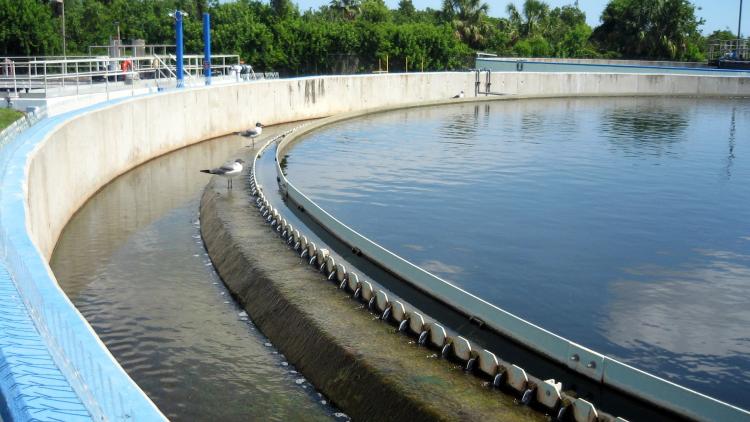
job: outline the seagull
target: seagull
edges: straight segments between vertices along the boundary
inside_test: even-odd
[[[261,135],[264,125],[259,122],[257,122],[254,128],[243,131],[238,133],[240,136],[247,137],[251,138],[253,141],[253,147],[254,145],[254,139],[259,136]]]
[[[244,160],[238,158],[232,162],[228,162],[217,168],[200,170],[200,172],[216,175],[227,178],[227,190],[232,189],[232,181],[234,177],[242,173],[243,168]]]
[[[462,90],[461,89],[460,93],[452,97],[454,99],[464,98],[464,91]]]

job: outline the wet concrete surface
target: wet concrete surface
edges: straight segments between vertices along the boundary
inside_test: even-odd
[[[118,178],[91,198],[66,226],[51,261],[52,268],[62,287],[128,373],[171,420],[344,420],[348,419],[305,379],[257,328],[244,310],[237,306],[211,266],[199,234],[198,211],[200,194],[211,177],[197,170],[212,167],[251,151],[242,147],[249,141],[237,136],[227,136],[177,151],[151,161]],[[266,129],[262,139],[286,128],[282,126]]]
[[[486,381],[464,372],[461,366],[440,359],[434,350],[415,345],[414,339],[398,332],[392,325],[384,323],[306,264],[281,241],[250,203],[251,198],[245,189],[235,189],[229,194],[219,180],[214,180],[206,189],[201,204],[201,231],[212,261],[230,290],[248,311],[256,323],[276,344],[292,363],[340,407],[357,420],[545,420],[545,415],[519,404],[512,397],[493,390]]]

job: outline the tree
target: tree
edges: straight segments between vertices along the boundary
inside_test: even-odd
[[[722,30],[716,30],[706,37],[706,42],[708,45],[725,41],[730,41],[736,39],[736,33],[733,32],[727,29]]]
[[[4,55],[31,55],[44,54],[49,55],[62,53],[61,44],[62,39],[58,19],[53,17],[51,7],[37,0],[0,0],[0,43]]]
[[[288,16],[293,13],[298,14],[299,13],[296,5],[290,0],[270,0],[270,5],[276,15],[277,19],[282,19]]]
[[[594,30],[593,39],[604,49],[614,51],[626,57],[643,57],[688,60],[701,59],[698,47],[702,39],[697,29],[705,22],[695,16],[695,6],[688,0],[611,0],[601,15],[602,24]]]
[[[331,0],[330,4],[330,8],[340,13],[340,15],[346,19],[351,20],[355,18],[359,14],[361,10],[361,0]]]
[[[551,54],[560,57],[582,57],[593,54],[593,50],[589,45],[589,39],[592,33],[592,29],[586,22],[586,18],[585,13],[575,6],[567,5],[552,9],[546,18],[546,27],[543,33],[545,38],[549,41],[552,49]]]
[[[362,3],[360,8],[361,12],[360,18],[370,22],[384,22],[389,21],[391,17],[391,13],[383,0],[364,0]]]
[[[485,36],[489,29],[485,19],[489,8],[488,3],[482,3],[481,0],[445,0],[443,4],[443,12],[446,17],[450,17],[456,32],[459,38],[474,48],[480,48],[485,40]]]
[[[412,0],[400,0],[398,4],[397,15],[400,21],[405,22],[409,22],[414,20],[416,14],[416,10],[413,4]]]
[[[526,0],[523,5],[521,13],[512,2],[507,5],[506,10],[510,17],[509,21],[513,31],[517,34],[517,37],[530,37],[540,30],[539,26],[546,20],[549,13],[549,6],[545,2],[537,0]]]

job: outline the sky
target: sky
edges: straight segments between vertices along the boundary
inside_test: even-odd
[[[715,30],[728,29],[736,33],[740,0],[692,0],[693,4],[701,10],[696,10],[696,15],[704,19],[705,23],[701,29],[705,36]],[[579,6],[586,14],[588,23],[593,27],[599,25],[599,18],[608,0],[579,0]],[[520,11],[524,0],[485,0],[490,6],[490,15],[497,17],[506,17],[505,8],[509,2],[514,2]],[[750,30],[750,0],[744,0],[743,10],[742,34],[746,37]],[[315,9],[324,4],[328,4],[331,0],[291,0],[296,2],[303,11],[311,8]],[[436,9],[441,8],[442,0],[412,0],[417,9],[431,8]],[[568,4],[572,4],[575,0],[545,0],[552,8]],[[396,8],[399,0],[384,0],[390,8]]]

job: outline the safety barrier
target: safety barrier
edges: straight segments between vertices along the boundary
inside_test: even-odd
[[[45,113],[42,109],[0,134],[0,173],[2,180],[0,191],[0,281],[0,293],[3,297],[2,317],[0,325],[0,392],[5,398],[7,415],[14,421],[49,419],[70,421],[99,420],[165,420],[163,415],[121,368],[91,328],[50,275],[49,270],[27,233],[25,207],[16,205],[25,201],[25,158],[36,146],[36,138],[65,120],[65,116],[43,119]]]
[[[3,313],[0,323],[0,396],[6,398],[0,402],[5,407],[0,409],[0,416],[5,415],[13,420],[90,420],[90,414],[55,363],[28,310],[26,303],[35,297],[25,297],[26,290],[21,290],[17,285],[2,260],[0,260],[0,303],[2,303]],[[0,151],[14,140],[17,135],[45,117],[46,109],[35,109],[14,122],[0,133]],[[18,268],[15,249],[0,240],[0,257],[10,259],[9,268]]]
[[[301,136],[329,123],[364,115],[368,112],[359,112],[330,119],[302,130],[291,136],[283,135],[276,154],[277,179],[283,196],[295,204],[337,238],[375,263],[470,319],[479,320],[491,328],[553,361],[599,383],[618,389],[654,405],[695,420],[750,420],[750,413],[744,410],[655,376],[596,352],[544,329],[493,305],[405,260],[342,223],[297,189],[285,176],[280,166],[286,148]],[[372,285],[355,274],[337,266],[332,261],[328,266],[331,270],[326,274],[329,279],[336,278],[342,288],[348,288],[355,297],[366,302],[371,309],[378,308],[386,318],[394,318],[400,329],[408,327],[421,344],[429,343],[445,352],[451,351],[453,356],[467,361],[467,368],[474,364],[471,359],[484,359],[478,363],[497,384],[503,377],[513,389],[523,393],[523,399],[530,400],[535,392],[551,390],[539,388],[539,383],[530,383],[525,375],[517,374],[509,367],[492,362],[496,355],[489,351],[473,352],[467,340],[446,336],[439,324],[427,322],[419,312],[407,310],[399,303],[397,313],[387,298],[387,293],[373,290]],[[256,203],[269,223],[278,225],[277,232],[285,234],[287,242],[312,264],[316,263],[323,270],[329,260],[333,260],[327,251],[308,241],[298,228],[284,226],[282,216],[268,202],[255,181],[255,165],[254,161],[250,184],[253,195],[257,195]],[[574,401],[571,405],[575,415],[597,415],[592,405]],[[566,412],[567,406],[563,406],[558,412]],[[547,384],[556,385],[553,380]]]

